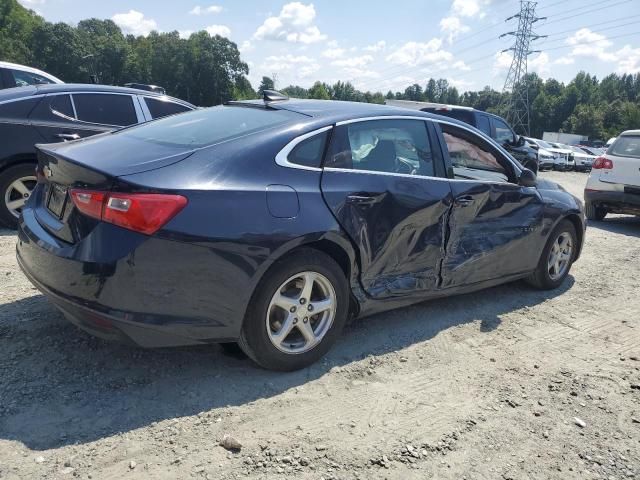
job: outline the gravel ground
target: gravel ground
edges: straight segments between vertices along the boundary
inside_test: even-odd
[[[615,216],[589,226],[583,257],[575,264],[564,287],[554,292],[538,292],[519,282],[476,293],[431,302],[354,322],[325,360],[305,370],[288,375],[256,369],[248,360],[230,355],[217,346],[164,350],[143,350],[102,342],[69,325],[17,270],[14,254],[15,233],[0,230],[0,478],[90,478],[325,479],[528,478],[543,479],[640,478],[640,218]],[[579,173],[544,173],[580,197],[587,176]],[[228,434],[243,445],[239,451],[229,452],[218,444]]]

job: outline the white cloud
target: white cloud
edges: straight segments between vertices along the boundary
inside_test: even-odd
[[[215,14],[222,13],[223,7],[217,5],[213,5],[202,7],[198,5],[193,8],[193,9],[188,12],[192,15],[198,15]]]
[[[553,62],[554,64],[563,65],[570,65],[575,63],[575,59],[571,57],[565,56],[566,57],[561,57],[557,59]]]
[[[180,38],[187,39],[189,38],[194,31],[192,30],[180,30],[178,31]]]
[[[461,34],[469,31],[470,27],[466,25],[462,24],[459,17],[455,16],[449,16],[442,19],[439,24],[440,30],[444,33],[448,35],[448,41],[450,45],[455,38]]]
[[[447,80],[450,85],[456,87],[460,92],[471,89],[475,84],[475,81],[461,80],[453,78],[448,78]]]
[[[32,8],[38,5],[42,5],[45,4],[45,0],[19,0],[19,3],[23,5],[24,7],[28,8]]]
[[[483,15],[481,11],[481,4],[485,3],[480,0],[454,0],[451,8],[454,14],[465,17],[473,17],[479,14]]]
[[[339,58],[344,56],[346,50],[342,48],[337,47],[335,48],[331,48],[327,49],[322,52],[322,56],[326,58],[333,59]]]
[[[640,48],[633,48],[629,45],[626,45],[617,52],[618,62],[618,67],[617,69],[618,73],[624,73],[633,74],[640,73]]]
[[[297,66],[311,65],[314,64],[313,59],[303,55],[297,56],[290,54],[277,56],[270,56],[266,58],[264,63],[260,67],[267,71],[276,71],[290,70]]]
[[[335,60],[330,64],[338,67],[351,68],[360,68],[365,66],[373,62],[373,57],[370,55],[363,55],[363,56],[347,58],[345,59]]]
[[[112,16],[112,20],[122,29],[124,33],[136,35],[141,35],[146,36],[153,30],[157,30],[157,25],[156,20],[145,18],[143,13],[135,10],[131,10],[126,13],[119,13]]]
[[[616,60],[616,54],[606,51],[613,43],[604,35],[593,32],[587,28],[578,29],[575,34],[567,38],[566,43],[574,47],[569,55],[576,57],[587,57],[596,58],[602,61],[610,62]]]
[[[299,2],[292,2],[283,6],[278,16],[272,16],[267,18],[254,34],[254,38],[258,40],[270,40],[285,41],[293,43],[297,43],[310,44],[326,40],[327,36],[321,33],[317,26],[313,24],[316,14],[315,8],[313,4],[306,5]]]
[[[464,61],[460,60],[458,60],[451,65],[451,68],[463,71],[468,71],[472,69],[467,65],[466,65]]]
[[[243,41],[239,48],[239,51],[242,53],[249,52],[255,49],[254,45],[248,40],[244,40],[246,41]]]
[[[494,65],[494,69],[499,70],[509,69],[513,59],[513,55],[508,52],[498,52],[495,56]]]
[[[377,52],[383,51],[386,47],[386,43],[384,40],[380,40],[382,41],[379,41],[374,44],[367,46],[363,48],[364,51],[376,53]]]
[[[433,63],[452,61],[453,55],[449,52],[441,49],[442,42],[439,38],[434,38],[425,43],[415,42],[408,42],[386,57],[387,61],[394,64],[413,66],[424,64],[435,64]]]
[[[321,68],[320,65],[313,63],[314,64],[306,65],[304,66],[299,69],[298,73],[299,77],[304,79],[309,77],[319,70]]]
[[[533,58],[528,61],[528,71],[537,73],[543,79],[548,77],[551,71],[550,68],[550,61],[548,53],[542,52],[537,57]]]
[[[223,37],[228,37],[232,34],[230,28],[224,25],[210,25],[205,28],[206,31],[212,36],[219,35]]]

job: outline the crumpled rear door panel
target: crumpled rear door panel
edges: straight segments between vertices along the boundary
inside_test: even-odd
[[[451,192],[447,179],[371,174],[355,171],[334,171],[325,168],[322,179],[322,191],[326,202],[336,218],[356,246],[359,256],[362,286],[368,295],[377,299],[406,296],[419,296],[434,290],[438,287],[440,265],[444,252],[447,217],[451,207]]]

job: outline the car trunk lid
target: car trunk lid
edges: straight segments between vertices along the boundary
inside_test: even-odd
[[[135,161],[128,165],[120,160],[132,156],[117,148],[117,142],[109,142],[110,146],[116,143],[114,150],[101,149],[93,155],[88,150],[97,146],[78,148],[84,142],[79,142],[78,146],[60,144],[38,145],[38,184],[33,194],[32,204],[37,220],[50,234],[63,241],[73,244],[83,240],[101,221],[79,212],[70,195],[71,189],[85,189],[108,192],[113,189],[116,179],[128,173],[137,173],[175,163],[190,156],[191,150],[161,154],[151,145],[146,150],[136,151]]]

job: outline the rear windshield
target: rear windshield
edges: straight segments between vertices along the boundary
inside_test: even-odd
[[[640,158],[640,136],[619,136],[609,148],[607,152],[609,154],[617,156],[633,157]]]
[[[257,108],[234,106],[217,106],[168,117],[121,131],[119,134],[154,143],[175,146],[186,146],[196,148],[211,145],[268,129],[278,125],[294,122],[304,117],[300,114],[284,110],[269,110]]]

